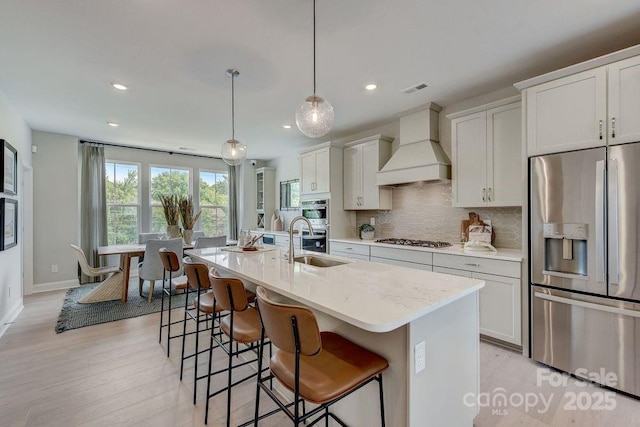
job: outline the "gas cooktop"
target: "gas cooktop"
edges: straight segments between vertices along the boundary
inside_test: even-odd
[[[413,239],[387,238],[389,239],[379,239],[375,242],[382,243],[399,245],[410,246],[425,247],[432,248],[440,248],[452,246],[450,243],[441,241],[415,240]]]

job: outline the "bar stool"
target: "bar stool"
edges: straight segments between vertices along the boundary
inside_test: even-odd
[[[307,308],[277,303],[270,299],[265,288],[258,286],[257,291],[259,313],[263,326],[260,349],[254,421],[243,425],[253,424],[257,426],[259,420],[282,410],[293,422],[295,426],[323,412],[308,425],[313,425],[320,420],[332,418],[342,425],[346,424],[328,409],[331,405],[374,380],[378,382],[380,402],[381,425],[385,427],[382,373],[389,366],[386,359],[332,332],[320,332],[314,314]],[[269,335],[271,341],[279,350],[270,359],[270,375],[264,379],[261,374],[262,366],[263,344],[265,333]],[[277,378],[285,387],[294,393],[294,401],[288,404],[280,400],[264,383],[273,377]],[[261,388],[280,408],[259,417],[259,399]],[[300,416],[298,403],[306,401],[320,406]],[[293,413],[288,408],[293,405],[294,409]]]
[[[198,376],[198,355],[211,349],[199,350],[199,336],[201,332],[211,329],[213,335],[214,332],[216,319],[223,310],[219,305],[216,306],[213,292],[210,290],[211,286],[208,273],[208,267],[204,264],[192,261],[189,257],[185,257],[183,261],[186,275],[188,279],[188,283],[186,295],[184,319],[180,374],[180,380],[182,380],[185,360],[193,357],[195,359],[194,368],[194,392],[193,403],[196,404],[197,386],[197,381],[206,377],[209,375]],[[187,319],[193,320],[196,326],[195,335],[195,352],[185,357],[186,337],[192,333],[187,334]],[[193,303],[193,310],[188,307],[189,294],[195,291],[197,295]],[[200,329],[201,322],[207,322],[206,328]],[[207,325],[210,319],[212,322],[210,327]],[[195,315],[190,312],[195,309]]]
[[[255,305],[256,297],[256,293],[248,289],[245,286],[245,292],[247,299],[248,303],[251,305]],[[210,277],[219,279],[223,277],[215,267],[211,267],[209,271]]]
[[[182,266],[176,253],[164,248],[159,249],[160,258],[164,266],[163,281],[163,291],[161,295],[161,308],[159,334],[159,344],[162,340],[162,329],[167,327],[167,357],[170,357],[170,340],[181,336],[179,335],[171,336],[171,326],[175,324],[181,323],[181,321],[172,322],[171,316],[172,316],[171,298],[173,290],[180,290],[185,291],[187,287],[187,277],[183,275],[174,278],[173,274],[182,271]],[[166,294],[168,297],[168,321],[166,325],[163,321],[164,307],[164,298]],[[169,277],[167,282],[167,272]]]
[[[226,426],[230,427],[231,413],[231,391],[232,387],[244,382],[257,375],[257,371],[245,377],[232,383],[232,370],[256,361],[258,357],[258,349],[257,344],[263,336],[259,313],[256,308],[249,306],[247,293],[241,280],[230,277],[221,277],[210,274],[210,282],[215,298],[214,303],[217,309],[228,311],[229,315],[220,320],[220,329],[229,339],[223,340],[222,334],[215,334],[212,329],[209,355],[209,373],[207,383],[207,401],[205,415],[205,425],[208,421],[209,407],[209,399],[225,391],[227,392],[227,409]],[[227,355],[228,359],[226,368],[212,372],[213,347],[220,347]],[[227,386],[211,393],[211,378],[215,375],[227,371]],[[255,357],[233,365],[233,357],[238,356],[247,352],[255,352]],[[240,349],[238,344],[244,344],[244,348]],[[236,350],[232,350],[235,342]]]

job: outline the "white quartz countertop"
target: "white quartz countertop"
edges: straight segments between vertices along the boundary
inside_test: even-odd
[[[187,250],[186,254],[231,273],[236,276],[267,288],[277,293],[365,330],[373,332],[389,332],[484,287],[484,281],[390,265],[325,255],[320,256],[347,262],[342,265],[322,268],[299,263],[289,264],[283,256],[284,252],[275,246],[264,245],[275,250],[238,253],[214,248]],[[306,254],[319,255],[313,252],[299,251]]]
[[[465,251],[461,244],[453,244],[453,246],[442,248],[432,248],[420,247],[378,243],[373,240],[364,240],[357,238],[332,238],[329,242],[341,242],[353,244],[357,244],[407,249],[421,251],[454,255],[479,257],[520,262],[523,260],[522,251],[517,249],[497,248],[497,252],[487,251]]]

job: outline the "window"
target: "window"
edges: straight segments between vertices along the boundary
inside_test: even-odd
[[[202,213],[200,217],[201,228],[207,236],[228,235],[229,225],[228,215],[229,199],[229,189],[228,174],[225,172],[200,171],[199,182],[199,190],[200,198],[199,202]]]
[[[280,182],[280,210],[297,210],[300,206],[300,184],[298,179],[293,180],[285,181]]]
[[[138,164],[120,163],[105,161],[107,214],[108,245],[136,243],[138,238],[138,229],[140,204],[139,199],[139,168]]]
[[[163,167],[158,167],[152,166],[150,170],[151,225],[150,232],[165,232],[167,224],[164,215],[163,209],[159,197],[161,195],[167,195],[171,194],[183,197],[190,195],[190,170],[185,168]]]

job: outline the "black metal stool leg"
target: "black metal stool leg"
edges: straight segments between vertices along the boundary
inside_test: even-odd
[[[381,422],[381,427],[385,427],[385,415],[384,406],[383,387],[382,374],[379,374],[378,377],[379,386],[380,402]]]

